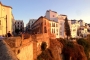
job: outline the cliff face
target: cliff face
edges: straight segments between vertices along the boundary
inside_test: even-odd
[[[60,42],[55,39],[53,40],[52,38],[50,41],[50,47],[49,47],[51,51],[53,56],[53,60],[62,60],[62,50],[63,46],[61,42]]]
[[[68,46],[64,46],[63,51],[64,52],[62,52],[64,56],[64,60],[87,60],[87,58],[84,51],[84,48],[80,45],[76,43],[74,45],[74,42],[72,47]]]
[[[65,41],[64,45],[62,42],[55,39],[51,39],[53,40],[50,40],[50,47],[40,54],[39,56],[41,59],[41,60],[45,59],[46,60],[87,60],[87,58],[85,54],[83,46],[79,45],[79,44],[71,42],[67,42],[67,44]]]
[[[51,39],[50,42],[50,47],[44,51],[42,51],[42,53],[38,56],[38,60],[41,60],[39,59],[44,60],[42,59],[49,60],[63,60],[62,57],[62,47],[63,47],[62,43],[61,43],[55,39]]]

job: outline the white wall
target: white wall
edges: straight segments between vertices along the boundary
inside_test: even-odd
[[[31,25],[38,19],[30,19],[28,23],[28,25],[30,28],[31,30]]]
[[[15,20],[15,28],[18,28],[20,29],[22,25],[22,28],[24,28],[24,24],[23,20]],[[18,25],[18,23],[19,23],[19,24]],[[21,23],[22,23],[22,24],[21,25]],[[18,26],[19,26],[20,27],[18,27]]]
[[[50,26],[51,30],[51,33],[56,35],[56,38],[59,38],[59,26],[57,22],[51,21],[50,22],[51,28]],[[53,27],[53,24],[55,24],[55,27]],[[56,25],[57,25],[57,26],[56,27]],[[54,33],[54,31],[55,31],[55,32]]]
[[[62,38],[64,38],[64,20],[66,17],[66,15],[58,15],[58,13],[54,11],[48,10],[47,9],[45,16],[47,18],[51,20],[53,20],[57,22],[58,22],[58,33],[59,35],[58,36]]]

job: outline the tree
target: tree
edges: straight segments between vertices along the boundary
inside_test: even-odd
[[[68,37],[71,36],[70,26],[69,26],[67,17],[66,16],[64,25],[65,29],[65,33],[67,37],[67,41],[68,39]]]
[[[46,49],[47,45],[47,43],[46,42],[42,42],[41,46],[41,50],[44,51]]]
[[[15,29],[15,33],[19,34],[20,29],[19,31],[19,29]]]
[[[83,46],[84,47],[84,51],[88,59],[89,60],[90,58],[89,58],[90,46],[90,42],[83,38],[81,38],[77,40],[77,42],[78,44]]]

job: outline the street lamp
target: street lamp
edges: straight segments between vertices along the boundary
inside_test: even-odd
[[[6,19],[6,35],[7,33],[7,14],[6,17],[0,17],[0,20],[2,18]],[[3,27],[3,26],[2,25],[2,27]]]

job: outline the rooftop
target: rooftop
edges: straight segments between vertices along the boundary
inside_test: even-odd
[[[56,11],[48,10],[47,11],[47,12],[51,12],[49,11],[56,13],[58,13]]]
[[[12,7],[11,6],[3,5],[0,0],[0,5],[5,6],[3,7],[8,7],[12,9]]]

